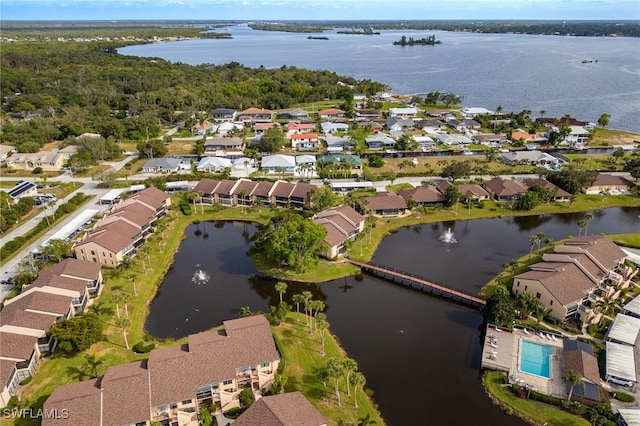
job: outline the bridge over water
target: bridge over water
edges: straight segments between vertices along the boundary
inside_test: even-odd
[[[359,267],[363,270],[391,281],[397,283],[417,289],[458,302],[480,308],[487,303],[475,295],[469,292],[459,289],[412,274],[377,264],[360,262],[350,259],[345,259],[350,263]]]

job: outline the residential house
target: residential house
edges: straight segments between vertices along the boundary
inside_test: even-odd
[[[443,194],[439,192],[436,188],[430,185],[424,185],[422,186],[407,190],[401,190],[398,194],[404,199],[408,206],[412,204],[421,206],[439,204],[444,203],[446,200]]]
[[[487,200],[491,198],[491,195],[481,186],[477,184],[464,184],[462,183],[457,185],[458,190],[462,195],[463,201],[468,202],[477,202]],[[438,183],[437,187],[442,194],[444,194],[447,188],[453,184],[447,180],[443,180]]]
[[[388,135],[383,133],[378,133],[365,138],[365,143],[368,149],[372,150],[393,149],[396,143],[395,139]]]
[[[542,305],[548,308],[552,316],[560,320],[578,318],[587,323],[599,321],[602,315],[595,309],[599,301],[604,297],[615,298],[616,288],[625,282],[619,268],[627,255],[609,239],[601,236],[573,238],[561,245],[555,246],[553,254],[544,254],[541,262],[530,266],[530,270],[514,277],[512,291],[516,294],[523,290],[536,295]]]
[[[460,120],[456,119],[446,121],[448,125],[459,132],[464,133],[474,130],[480,129],[481,125],[476,121],[472,119],[464,119]]]
[[[160,173],[167,174],[177,172],[181,170],[190,170],[190,163],[185,163],[182,159],[178,158],[154,158],[148,160],[143,166],[141,170],[144,173]]]
[[[320,163],[325,163],[340,164],[347,163],[350,167],[352,172],[362,170],[363,165],[362,161],[359,156],[348,154],[329,153],[321,156],[318,161]]]
[[[317,133],[301,133],[299,134],[294,134],[290,136],[291,143],[292,149],[296,150],[305,151],[317,151],[319,147],[319,142]]]
[[[409,107],[405,108],[390,108],[388,112],[389,117],[401,118],[405,118],[416,117],[418,113],[418,109],[414,107]]]
[[[634,186],[634,184],[628,180],[620,176],[604,173],[597,173],[595,180],[592,185],[583,190],[588,194],[597,194],[602,193],[617,194],[621,194],[629,193]]]
[[[273,117],[273,111],[267,109],[261,108],[249,108],[237,114],[237,120],[246,123],[250,123],[271,122]]]
[[[463,135],[453,134],[437,134],[436,138],[438,142],[442,144],[447,146],[462,145],[468,145],[474,142],[468,137]]]
[[[360,214],[350,206],[341,206],[325,210],[314,215],[313,219],[314,223],[321,225],[327,230],[327,235],[324,239],[327,249],[323,254],[324,257],[331,259],[335,258],[343,254],[346,251],[345,242],[355,240],[358,234],[364,231],[365,217]]]
[[[66,163],[68,159],[67,155],[54,151],[41,151],[37,153],[15,153],[6,159],[5,162],[9,169],[24,170],[33,170],[39,167],[44,171],[60,171]]]
[[[362,209],[373,214],[385,217],[392,216],[400,216],[406,213],[407,209],[406,201],[399,195],[387,192],[379,192],[374,196],[360,198],[359,203]]]
[[[273,155],[262,157],[261,165],[261,169],[269,173],[294,173],[296,165],[295,158],[294,156],[278,154]]]
[[[234,121],[236,118],[237,112],[235,109],[221,108],[217,108],[212,110],[211,114],[213,118],[217,121]]]
[[[570,117],[555,118],[547,117],[540,117],[535,120],[536,125],[542,125],[548,127],[556,126],[561,123],[562,123],[568,126],[577,126],[582,127],[588,130],[592,130],[594,128],[594,124],[587,121],[583,121]]]
[[[494,114],[494,112],[481,107],[465,107],[460,110],[460,113],[465,117],[470,117],[472,118],[481,115]]]
[[[422,120],[421,123],[421,129],[426,132],[433,131],[431,132],[439,131],[443,130],[446,126],[444,122],[437,119],[430,119],[426,120]]]
[[[244,123],[226,122],[218,124],[214,131],[219,135],[223,137],[231,133],[238,132],[242,132],[244,128]]]
[[[588,130],[581,126],[569,126],[570,132],[565,139],[561,143],[561,145],[567,145],[571,147],[585,147],[588,143],[590,135]]]
[[[303,178],[317,177],[316,168],[316,157],[313,155],[299,155],[295,157],[296,165],[295,176],[299,176]]]
[[[239,407],[239,394],[244,389],[258,390],[271,388],[280,359],[268,322],[264,316],[258,315],[223,322],[225,329],[189,335],[186,344],[152,350],[148,359],[109,368],[104,376],[84,382],[58,386],[44,404],[44,409],[50,412],[68,410],[70,419],[44,418],[42,426],[52,426],[72,424],[113,426],[125,424],[147,424],[151,422],[186,425],[197,424],[199,408],[211,404],[225,412],[232,408]]]
[[[295,134],[306,133],[310,133],[314,132],[316,128],[315,124],[295,121],[288,122],[286,127],[287,129],[287,135],[291,136],[291,135]]]
[[[418,146],[421,150],[426,151],[433,149],[436,145],[436,143],[431,137],[427,136],[413,136],[414,141],[418,144]]]
[[[496,177],[483,184],[486,191],[497,201],[512,201],[517,199],[527,192],[527,187],[520,183],[514,180],[507,180],[497,177]]]
[[[344,118],[345,111],[335,108],[330,108],[328,109],[324,109],[317,112],[318,116],[322,119],[329,119]]]
[[[501,158],[509,165],[517,165],[522,164],[533,165],[543,167],[558,167],[563,161],[559,158],[541,151],[532,150],[530,151],[512,151],[501,154]]]
[[[426,115],[430,117],[434,117],[440,119],[446,119],[449,117],[453,116],[453,114],[451,110],[445,109],[429,109],[424,111]]]
[[[473,134],[473,140],[478,143],[484,145],[491,146],[495,146],[500,145],[507,142],[505,135],[501,134]]]
[[[379,92],[374,95],[374,99],[379,100],[384,102],[388,102],[390,101],[392,97],[391,93],[387,92]]]
[[[204,151],[203,155],[208,156],[213,156],[229,158],[237,158],[243,156],[243,142],[242,138],[220,137],[207,137],[204,144]]]
[[[122,209],[122,208],[135,203],[140,203],[155,210],[155,218],[157,219],[163,217],[166,213],[167,208],[170,206],[171,202],[170,196],[161,190],[154,187],[149,187],[141,191],[131,195],[126,199],[115,205],[112,209],[112,211],[116,211]]]
[[[600,375],[597,358],[595,358],[591,344],[569,339],[563,339],[563,355],[562,357],[563,377],[567,377],[571,371],[581,376],[581,382],[575,385],[569,382],[565,383],[567,394],[572,393],[572,400],[576,401],[589,405],[593,405],[601,400],[600,393]],[[571,391],[573,386],[573,393]]]
[[[256,139],[259,140],[266,131],[273,128],[278,127],[279,127],[279,123],[269,122],[261,122],[259,123],[255,123],[253,124],[253,128],[256,134]]]
[[[196,166],[196,170],[199,171],[209,173],[222,173],[227,169],[232,167],[232,160],[222,157],[203,157]]]
[[[555,192],[553,199],[553,201],[570,201],[571,197],[571,194],[545,179],[541,178],[528,178],[522,182],[529,188],[536,186],[536,185],[546,189],[549,189]]]
[[[293,109],[285,110],[278,112],[278,118],[282,120],[291,120],[308,121],[310,118],[309,112],[305,110],[298,108]]]
[[[266,426],[328,426],[328,420],[306,399],[301,392],[297,391],[295,392],[273,395],[263,397],[254,402],[250,407],[237,418],[234,422],[235,426],[253,426],[257,425]]]
[[[348,132],[349,129],[349,125],[344,123],[324,122],[323,121],[320,125],[323,133],[327,135],[332,134],[336,132]]]
[[[352,145],[352,140],[348,137],[337,137],[329,134],[325,137],[324,141],[327,146],[327,150],[330,152],[340,152]]]
[[[377,110],[359,110],[354,112],[354,120],[359,121],[357,122],[363,121],[367,121],[376,120],[382,118],[382,112],[381,112]]]
[[[511,143],[519,143],[523,144],[536,143],[545,143],[548,139],[546,136],[540,133],[531,134],[522,130],[518,130],[511,133]]]
[[[415,124],[413,119],[400,119],[392,117],[385,122],[385,126],[390,132],[395,133],[401,134],[405,130],[411,130],[414,128]]]
[[[220,181],[207,178],[202,178],[196,185],[193,190],[195,194],[199,194],[199,203],[205,204],[212,205],[216,203],[214,193],[217,186],[219,185]]]
[[[27,181],[23,181],[18,183],[11,189],[7,193],[11,200],[16,203],[23,197],[33,197],[37,195],[37,186],[35,183]]]
[[[0,162],[4,163],[8,157],[10,157],[13,153],[17,152],[17,150],[15,146],[5,145],[0,144]]]
[[[0,394],[0,407],[5,407],[9,402],[10,398],[16,394],[17,387],[21,381],[33,375],[41,355],[37,343],[38,337],[30,335],[9,333],[0,331],[0,383],[1,387]]]

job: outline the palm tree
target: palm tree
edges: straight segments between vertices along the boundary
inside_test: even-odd
[[[533,247],[536,243],[538,238],[537,235],[530,235],[529,234],[528,239],[530,243],[530,247],[529,258],[530,260],[533,248]]]
[[[316,325],[316,321],[317,317],[326,307],[325,303],[323,301],[319,300],[316,300],[312,301],[312,310],[316,313],[312,313],[312,317],[314,326],[313,325],[312,331],[314,331],[317,329]]]
[[[87,354],[85,355],[86,363],[87,367],[89,368],[90,372],[92,378],[98,377],[98,367],[103,364],[103,360],[98,358],[97,358],[95,354]]]
[[[339,389],[339,380],[342,376],[343,372],[343,364],[339,358],[332,358],[328,360],[326,368],[327,368],[328,375],[334,379],[335,390],[335,394],[337,398],[337,405],[341,406],[340,394]]]
[[[361,419],[358,419],[358,423],[357,426],[367,426],[376,425],[377,423],[377,421],[373,419],[371,419],[371,413],[367,413],[367,415]]]
[[[245,189],[240,190],[237,195],[241,202],[242,212],[244,214],[246,214],[245,203],[245,198],[248,193],[249,192]]]
[[[326,320],[326,316],[324,313],[320,313],[317,315],[316,322],[316,327],[320,330],[321,342],[322,346],[321,355],[324,356],[325,354],[325,343],[324,334],[329,325],[328,321]]]
[[[134,296],[138,296],[136,284],[136,275],[134,274],[128,274],[126,278],[130,281],[132,282],[134,292]]]
[[[358,388],[363,386],[366,382],[366,378],[365,377],[362,373],[358,371],[354,371],[350,378],[350,382],[352,386],[353,384],[354,390],[354,405],[357,409],[358,407],[357,396],[357,390]]]
[[[126,318],[118,318],[116,322],[117,326],[122,329],[125,342],[126,349],[129,350],[130,348],[128,342],[126,328],[130,325],[130,321]]]
[[[539,324],[545,317],[550,311],[551,310],[540,303],[538,303],[535,307],[534,313],[537,320],[537,324]]]
[[[346,376],[347,390],[347,394],[350,395],[350,376],[352,372],[357,371],[358,365],[356,361],[355,360],[350,358],[346,358],[343,362],[343,369],[345,370]]]
[[[119,304],[123,302],[124,301],[123,294],[121,293],[114,293],[111,298],[114,302],[116,306],[116,314],[119,319],[120,317]]]
[[[582,376],[578,373],[572,370],[571,369],[567,375],[567,376],[563,377],[563,381],[571,384],[570,392],[569,392],[567,401],[570,401],[571,399],[574,388],[576,385],[581,384],[584,386],[584,382],[582,382]]]
[[[301,303],[304,303],[304,296],[301,294],[294,294],[292,298],[292,302],[295,303],[296,307],[296,321],[298,321],[299,317],[299,308]]]
[[[287,288],[287,284],[283,282],[277,282],[275,285],[275,289],[279,294],[280,299],[280,303],[284,302],[283,301],[283,294],[286,293]]]
[[[582,221],[578,221],[579,231],[578,237],[579,236],[582,234],[582,230],[586,228],[587,224],[588,223],[584,220],[580,220]]]
[[[248,317],[254,314],[252,312],[249,306],[242,306],[238,315],[239,319],[240,318]]]
[[[509,267],[511,269],[511,273],[514,274],[518,264],[517,260],[516,260],[512,258],[509,262],[504,265],[505,267]]]
[[[585,216],[585,231],[584,235],[586,236],[589,222],[594,219],[594,215],[591,213],[587,213]]]
[[[536,235],[537,249],[539,252],[541,243],[543,242],[546,237],[546,235],[542,232],[538,232]]]
[[[316,373],[316,377],[322,382],[324,389],[324,401],[328,401],[326,388],[328,379],[330,378],[328,371],[326,368],[319,368]]]
[[[305,311],[306,322],[308,325],[309,321],[309,318],[308,313],[309,309],[309,305],[311,301],[313,296],[311,292],[309,291],[305,291],[302,293],[303,299],[303,303]]]

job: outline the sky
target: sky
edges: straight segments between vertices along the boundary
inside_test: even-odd
[[[426,20],[450,19],[497,20],[501,19],[522,20],[640,20],[640,0],[0,0],[0,22],[4,20],[309,20]]]

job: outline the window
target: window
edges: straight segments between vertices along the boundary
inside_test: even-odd
[[[554,305],[553,304],[553,300],[550,301],[550,306]]]
[[[265,363],[261,363],[260,366],[261,367],[269,367],[270,365],[270,363],[268,362],[263,362]]]
[[[170,406],[171,409],[173,409],[177,408],[177,403],[171,403]]]
[[[525,286],[524,289],[526,291],[528,287],[529,286]]]
[[[223,385],[228,385],[233,383],[233,380],[227,380],[223,382]]]
[[[93,250],[91,250],[91,255],[94,256],[95,256],[95,251]]]
[[[519,287],[520,286],[520,282],[518,281],[516,286]]]
[[[539,300],[541,298],[541,294],[538,292],[537,291],[536,296]]]
[[[192,403],[192,400],[190,399],[186,400],[181,401],[181,404],[184,405],[188,405]]]

